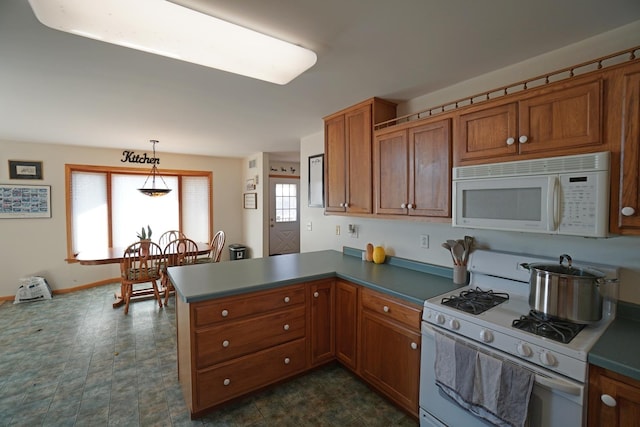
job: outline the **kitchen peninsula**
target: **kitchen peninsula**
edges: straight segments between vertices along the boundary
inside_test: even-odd
[[[361,261],[361,251],[345,248],[344,253],[332,250],[182,267],[169,267],[169,276],[176,288],[176,313],[179,380],[192,417],[198,417],[222,404],[336,359],[417,419],[420,348],[420,322],[423,303],[426,299],[455,289],[451,279],[451,269],[392,257],[384,265]]]

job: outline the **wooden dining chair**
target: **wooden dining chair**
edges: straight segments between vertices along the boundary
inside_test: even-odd
[[[219,262],[221,257],[223,248],[225,243],[225,239],[226,239],[224,231],[220,230],[214,236],[210,244],[211,249],[205,257],[198,258],[197,262],[200,263]]]
[[[167,267],[196,264],[198,256],[198,248],[197,243],[190,239],[186,238],[181,238],[172,241],[167,244],[163,251],[164,257],[166,261],[161,271],[162,278],[161,283],[164,290],[164,304],[167,305],[170,292],[174,289],[167,275]]]
[[[158,245],[162,248],[164,249],[169,242],[182,238],[186,238],[185,234],[178,230],[171,230],[165,232],[161,234],[158,240]]]
[[[128,314],[130,302],[132,297],[138,295],[149,295],[153,294],[157,300],[160,307],[162,307],[162,303],[159,292],[158,282],[161,278],[161,266],[165,264],[162,249],[156,243],[148,241],[139,241],[128,246],[125,250],[120,264],[121,274],[121,291],[122,297],[125,303],[125,308],[124,315]],[[147,283],[146,287],[139,288],[134,288],[134,285],[139,285]]]

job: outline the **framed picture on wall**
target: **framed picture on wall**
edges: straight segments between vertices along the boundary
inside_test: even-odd
[[[244,193],[243,202],[243,208],[246,209],[257,209],[257,193]]]
[[[51,218],[51,186],[19,185],[0,185],[0,218]]]
[[[308,201],[308,207],[317,207],[324,208],[324,154],[318,154],[320,155],[310,156],[308,160],[309,164],[309,178]]]
[[[9,160],[9,175],[10,179],[36,179],[40,180],[43,179],[42,172],[42,161],[23,161]]]

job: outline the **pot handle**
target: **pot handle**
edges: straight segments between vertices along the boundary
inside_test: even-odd
[[[521,267],[529,271],[530,271],[530,264],[528,263],[521,263],[520,266]]]
[[[569,267],[570,269],[572,265],[572,258],[567,254],[561,254],[559,258],[559,264],[562,265],[564,260],[566,259],[568,268]]]

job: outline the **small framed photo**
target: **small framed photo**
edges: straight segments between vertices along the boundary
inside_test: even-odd
[[[9,160],[9,175],[10,179],[30,179],[39,180],[43,179],[42,170],[42,161],[25,161]]]
[[[257,209],[257,193],[244,193],[243,201],[243,205],[244,209]]]

